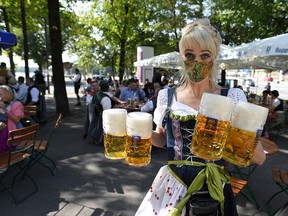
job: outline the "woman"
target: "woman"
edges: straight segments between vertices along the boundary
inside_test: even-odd
[[[263,131],[264,137],[269,139],[269,131],[270,131],[275,127],[285,123],[285,116],[283,104],[283,100],[282,102],[278,97],[279,97],[279,92],[276,90],[274,90],[270,92],[271,94],[271,102],[268,108],[269,110],[269,115],[268,115],[266,123],[264,127],[264,133]]]
[[[215,28],[211,26],[208,19],[202,19],[187,25],[182,31],[182,37],[179,43],[180,55],[183,62],[182,74],[180,84],[175,90],[171,98],[171,90],[164,89],[159,92],[157,103],[157,107],[154,114],[154,121],[157,125],[156,131],[153,132],[152,139],[153,146],[162,147],[167,143],[167,149],[169,165],[162,167],[158,173],[151,187],[135,215],[168,215],[172,212],[182,216],[186,215],[185,205],[179,210],[175,211],[175,207],[184,200],[188,188],[199,172],[204,168],[206,163],[203,159],[195,157],[190,153],[190,147],[196,121],[195,117],[197,114],[201,98],[204,93],[208,93],[221,94],[221,89],[217,84],[216,58],[218,53],[221,42],[221,38],[219,33]],[[222,196],[221,205],[224,215],[229,216],[237,215],[237,212],[232,191],[230,185],[226,184],[224,188],[224,200],[222,192],[216,196]],[[262,144],[258,144],[253,160],[256,164],[262,164],[265,159],[265,155],[261,145]],[[204,166],[193,166],[194,162],[204,164]],[[214,162],[218,164],[223,164],[223,160]],[[223,179],[228,178],[227,175],[223,174]],[[212,176],[212,180],[218,178],[218,176]],[[193,156],[193,165],[190,161]],[[190,165],[186,165],[188,161]]]
[[[7,139],[8,131],[18,128],[22,127],[20,121],[24,116],[24,107],[21,102],[17,101],[15,101],[13,91],[9,86],[5,85],[1,85],[0,88],[0,99],[1,97],[0,104],[0,121],[4,122],[7,126],[6,131],[5,129],[1,131],[1,138],[3,134],[4,138],[5,139],[1,139],[0,147],[0,153],[8,150],[7,143]]]

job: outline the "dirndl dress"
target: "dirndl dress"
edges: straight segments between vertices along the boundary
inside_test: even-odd
[[[172,163],[161,167],[150,188],[139,207],[135,215],[136,216],[150,216],[154,215],[161,216],[168,216],[173,210],[182,200],[185,196],[189,187],[200,171],[204,169],[206,166],[189,166],[184,164],[179,166]],[[160,113],[157,120],[157,107],[154,115],[154,121],[159,127],[159,121],[164,122],[162,126],[166,125],[166,129],[167,151],[168,161],[188,161],[204,163],[206,161],[191,154],[190,149],[196,119],[197,111],[183,104],[179,104],[173,96],[173,91],[165,89],[159,92],[157,106],[159,108],[163,110],[163,104],[166,105],[164,118]],[[225,184],[223,189],[224,201],[224,215],[231,216],[238,215],[232,190],[230,184]],[[186,206],[184,206],[182,210],[178,215],[185,216],[186,214]],[[222,160],[214,162],[220,166],[225,164],[223,160]],[[185,118],[179,118],[180,114],[184,114]],[[203,189],[208,187],[204,184]]]

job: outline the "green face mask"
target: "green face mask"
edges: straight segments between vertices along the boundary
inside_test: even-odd
[[[207,62],[202,62],[188,61],[184,61],[184,69],[186,74],[192,82],[199,82],[206,78],[211,70],[213,66],[213,61]]]

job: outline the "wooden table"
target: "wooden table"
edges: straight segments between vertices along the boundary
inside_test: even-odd
[[[112,108],[120,108],[128,110],[126,111],[129,112],[141,111],[141,110],[139,106],[135,107],[129,107],[125,105],[117,105]]]
[[[277,144],[270,140],[262,137],[260,137],[259,140],[261,143],[265,152],[265,154],[269,154],[268,155],[276,153],[278,150],[278,148]]]

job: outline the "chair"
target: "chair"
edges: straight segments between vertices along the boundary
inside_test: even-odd
[[[230,177],[230,182],[234,196],[235,198],[238,195],[248,182],[244,180],[233,177]]]
[[[251,164],[250,166],[246,167],[240,167],[236,165],[230,164],[229,163],[228,170],[230,171],[228,171],[231,176],[241,181],[237,181],[233,183],[232,179],[231,182],[232,182],[231,185],[235,196],[234,188],[233,190],[233,184],[239,186],[242,184],[244,184],[242,188],[241,188],[239,192],[245,196],[248,200],[252,202],[257,209],[260,209],[260,206],[253,192],[247,184],[251,175],[253,174],[257,167],[257,165],[255,164]]]
[[[25,114],[24,120],[21,121],[24,127],[27,126],[34,124],[38,122],[39,122],[38,116],[38,112],[39,110],[38,106],[34,105],[25,105],[24,108],[24,116]]]
[[[37,163],[48,169],[51,172],[52,176],[55,176],[56,169],[56,165],[53,159],[46,155],[49,145],[53,136],[55,132],[56,128],[58,128],[59,124],[61,120],[62,115],[60,114],[57,119],[54,125],[53,129],[50,133],[48,139],[36,139],[35,142],[34,149],[34,153],[32,157],[32,159],[29,165],[29,169]],[[50,162],[50,166],[49,166],[41,161],[44,159],[45,159],[49,161]]]
[[[29,174],[27,169],[27,165],[32,158],[34,150],[34,142],[36,138],[37,128],[38,130],[38,124],[34,124],[34,125],[27,127],[10,131],[9,132],[7,145],[9,146],[9,151],[5,152],[0,155],[0,185],[3,187],[4,191],[8,191],[11,196],[13,200],[14,206],[23,201],[30,196],[38,191],[38,188],[35,181]],[[11,188],[14,186],[17,176],[21,173],[27,177],[32,183],[35,189],[21,199],[17,200]],[[12,183],[10,188],[4,181],[5,178],[12,175],[15,172],[14,167],[18,169],[16,175],[14,175]]]
[[[280,188],[280,190],[272,195],[268,200],[267,203],[268,206],[272,200],[278,195],[282,193],[286,193],[288,196],[288,176],[286,170],[283,168],[272,167],[272,173],[274,181]],[[277,211],[277,210],[272,214],[270,215],[274,215]],[[285,210],[288,211],[287,209]],[[285,207],[287,208],[287,206]]]

